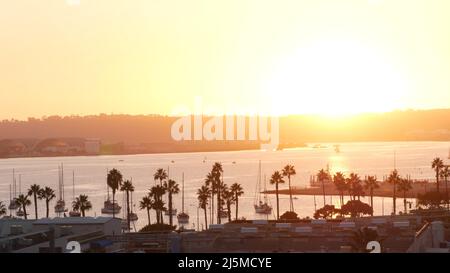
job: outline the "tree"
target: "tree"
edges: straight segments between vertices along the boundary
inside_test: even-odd
[[[214,176],[212,172],[209,172],[206,177],[204,181],[206,186],[210,188],[211,208],[211,213],[210,217],[211,221],[211,224],[213,224],[214,216],[214,196],[216,191],[215,184],[215,180]]]
[[[204,211],[205,222],[206,230],[208,227],[207,214],[207,210],[208,200],[211,193],[211,191],[208,186],[204,185],[197,191],[197,198],[199,202],[199,207],[203,209]]]
[[[445,184],[445,193],[446,197],[447,209],[449,209],[449,201],[448,184],[448,179],[450,176],[450,171],[449,166],[445,166],[442,170],[440,175],[443,180],[444,180]]]
[[[356,199],[360,200],[360,197],[365,195],[364,194],[361,178],[356,174],[352,172],[347,180],[347,181],[349,193],[351,197],[351,200],[356,200]]]
[[[290,199],[290,211],[294,211],[293,201],[292,197],[291,180],[291,176],[297,175],[294,167],[295,166],[287,164],[282,170],[282,174],[283,176],[288,178],[289,193]]]
[[[420,207],[424,207],[428,209],[440,209],[442,205],[446,203],[445,197],[446,198],[445,194],[435,191],[432,192],[427,192],[423,194],[418,194],[418,196],[417,201],[418,199],[417,205]]]
[[[159,223],[163,224],[163,215],[162,213],[165,209],[164,205],[166,204],[162,201],[162,197],[165,193],[165,190],[163,186],[157,185],[158,186],[153,186],[150,190],[150,194],[154,199],[154,208],[156,212],[157,221],[158,225]]]
[[[5,204],[1,201],[0,202],[0,217],[3,217],[1,216],[6,215],[7,212]]]
[[[161,168],[157,169],[157,170],[154,175],[154,179],[155,181],[158,180],[160,181],[160,186],[163,186],[163,181],[167,179],[168,178],[168,174],[167,174],[166,170],[165,170]]]
[[[234,196],[235,204],[235,218],[237,221],[238,217],[239,199],[240,196],[244,194],[243,189],[241,185],[237,183],[235,183],[231,185],[231,191]]]
[[[336,206],[332,205],[325,205],[325,206],[319,209],[315,212],[313,217],[316,219],[322,218],[323,219],[327,219],[332,218],[332,217],[335,213],[339,213],[339,210],[334,207]]]
[[[330,176],[328,172],[323,169],[322,169],[318,172],[317,177],[318,181],[321,182],[322,186],[323,197],[323,201],[324,207],[326,204],[326,200],[325,195],[326,197],[325,190],[325,181],[328,181]]]
[[[154,203],[151,197],[148,195],[149,196],[144,196],[140,202],[140,209],[143,210],[145,209],[147,212],[148,221],[148,225],[151,225],[150,210],[153,209],[153,205]]]
[[[169,179],[168,181],[164,182],[164,186],[165,190],[168,194],[168,202],[169,220],[169,224],[172,225],[173,225],[173,218],[172,214],[173,208],[172,196],[179,193],[180,189],[179,190],[179,185],[173,180]]]
[[[220,213],[222,209],[221,204],[222,203],[221,198],[222,198],[221,193],[221,187],[223,183],[222,178],[223,168],[221,163],[217,162],[213,165],[211,173],[213,174],[215,183],[215,187],[217,192],[217,223],[220,224],[221,220]]]
[[[37,199],[41,189],[39,185],[35,184],[34,184],[30,186],[30,189],[28,189],[28,194],[29,196],[33,196],[34,201],[35,213],[35,219],[38,219]]]
[[[364,186],[368,191],[369,189],[370,199],[370,205],[372,208],[372,209],[374,208],[373,201],[374,190],[379,188],[380,187],[378,182],[376,176],[368,176],[364,182],[365,182]],[[372,215],[373,217],[373,214]]]
[[[282,215],[280,216],[280,220],[288,221],[291,220],[297,220],[299,219],[297,215],[298,214],[293,211],[287,211]]]
[[[440,192],[440,186],[439,182],[440,172],[441,170],[444,166],[442,159],[441,159],[438,157],[432,161],[432,167],[435,171],[436,175],[435,174],[437,186],[437,192]]]
[[[83,218],[84,216],[85,218],[85,212],[91,209],[92,209],[92,205],[90,201],[88,200],[88,196],[86,195],[79,195],[79,196],[75,198],[75,199],[72,203],[72,207],[74,211],[80,211]]]
[[[396,191],[397,185],[399,182],[401,178],[398,173],[397,170],[394,170],[389,176],[387,181],[388,181],[389,184],[393,185],[393,213],[395,216],[396,212]]]
[[[344,203],[344,193],[348,190],[345,177],[343,173],[341,172],[337,172],[333,177],[333,182],[340,195],[340,205],[342,206]]]
[[[27,219],[27,214],[26,207],[31,205],[31,201],[28,199],[28,195],[20,194],[16,199],[15,201],[17,205],[22,207],[24,215],[24,218]]]
[[[55,193],[53,189],[49,187],[46,187],[40,190],[38,198],[42,200],[45,200],[46,206],[46,218],[49,218],[49,205],[50,201],[56,197]]]
[[[273,185],[275,185],[276,190],[276,194],[277,212],[277,220],[279,220],[280,219],[279,214],[279,184],[285,183],[285,180],[284,182],[283,177],[279,171],[275,171],[272,175],[270,180],[270,184]]]
[[[400,180],[397,187],[399,192],[403,192],[404,213],[406,214],[407,212],[407,208],[406,193],[410,190],[412,189],[412,184],[410,180],[408,179],[400,179]]]
[[[227,188],[229,187],[225,184],[223,184],[221,188],[222,198],[227,208],[227,213],[228,221],[231,222],[231,206],[234,202],[234,195],[232,191]]]
[[[115,196],[117,189],[118,191],[123,181],[123,177],[121,173],[121,172],[114,168],[108,173],[107,178],[107,182],[108,186],[112,189],[113,201],[113,218],[115,218]]]
[[[128,230],[132,229],[130,227],[130,194],[132,191],[133,193],[135,189],[133,185],[131,180],[125,180],[121,186],[120,191],[122,191],[126,193],[126,197],[127,213],[127,224]]]
[[[371,206],[358,200],[351,200],[342,206],[340,210],[342,215],[349,215],[352,217],[358,217],[362,214],[363,215],[371,215],[373,214],[373,210]]]

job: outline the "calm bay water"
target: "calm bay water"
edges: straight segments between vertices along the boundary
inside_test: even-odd
[[[258,161],[261,160],[263,177],[267,174],[267,182],[272,172],[280,169],[287,164],[294,164],[298,174],[292,179],[292,185],[301,187],[309,185],[309,177],[328,165],[331,172],[341,171],[345,173],[356,172],[361,176],[376,175],[380,178],[389,173],[395,166],[402,175],[410,174],[413,179],[434,179],[434,173],[431,167],[432,158],[441,157],[448,164],[450,142],[373,142],[369,143],[342,143],[339,155],[334,151],[333,144],[324,144],[327,148],[302,148],[271,152],[261,151],[248,151],[201,153],[165,154],[107,156],[0,159],[0,199],[9,205],[9,186],[12,182],[12,173],[15,168],[17,182],[21,178],[21,191],[26,192],[30,185],[35,183],[44,186],[50,186],[56,190],[58,183],[58,165],[63,163],[65,174],[65,193],[67,206],[72,200],[72,172],[75,171],[75,195],[87,194],[93,205],[93,209],[86,214],[90,216],[99,216],[106,196],[106,174],[108,169],[118,168],[126,179],[132,179],[135,189],[133,196],[135,206],[134,210],[138,213],[139,219],[136,223],[136,229],[144,226],[147,222],[146,212],[138,209],[138,202],[155,183],[153,175],[157,168],[169,168],[170,178],[176,180],[181,185],[182,172],[185,176],[185,209],[190,215],[190,227],[197,227],[197,204],[196,191],[202,184],[205,176],[210,170],[214,162],[222,162],[224,170],[224,182],[230,185],[236,182],[242,184],[245,194],[240,198],[239,215],[251,219],[263,218],[266,216],[256,215],[253,208],[258,170]],[[295,209],[300,217],[311,216],[314,212],[314,196],[299,196],[294,202]],[[389,214],[392,210],[392,200],[388,198],[375,198],[375,214]],[[280,199],[280,214],[289,208],[288,197],[282,195]],[[181,191],[174,199],[174,206],[181,212]],[[39,201],[39,216],[45,215],[45,202]],[[316,196],[317,209],[323,206],[322,196]],[[338,204],[338,198],[327,197],[327,202]],[[199,226],[203,225],[203,211],[199,210]],[[275,212],[275,196],[268,196]],[[34,206],[29,207],[30,218],[34,218]],[[401,199],[397,203],[399,211],[403,209],[403,203]],[[116,199],[123,202],[123,193],[118,193]],[[51,205],[51,216],[53,216],[54,201]],[[267,184],[267,189],[273,189],[271,185]],[[155,220],[154,211],[150,216]],[[368,202],[367,198],[363,198],[363,202]],[[268,218],[274,218],[273,214]]]

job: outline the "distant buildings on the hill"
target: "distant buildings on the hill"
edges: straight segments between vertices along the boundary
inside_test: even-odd
[[[51,138],[42,140],[36,139],[10,139],[0,140],[0,157],[18,157],[41,156],[61,156],[68,155],[66,156],[81,155],[98,155],[101,151],[101,143],[100,139],[69,138]]]

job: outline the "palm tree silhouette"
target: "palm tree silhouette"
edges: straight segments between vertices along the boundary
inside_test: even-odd
[[[144,196],[140,202],[140,209],[143,210],[145,209],[147,212],[148,221],[148,225],[151,225],[150,210],[153,209],[154,202],[153,202],[152,198],[148,195],[146,196]]]
[[[377,180],[376,176],[368,176],[364,182],[366,182],[365,183],[364,187],[369,190],[370,196],[370,204],[372,208],[372,210],[374,209],[373,202],[373,200],[374,190],[379,188],[379,184],[377,181]],[[372,215],[373,217],[373,212]]]
[[[17,205],[22,207],[24,215],[24,218],[27,219],[27,216],[26,207],[31,205],[31,201],[28,199],[28,195],[20,194],[15,200]]]
[[[178,194],[180,190],[179,187],[179,185],[173,180],[169,179],[168,181],[164,182],[164,188],[165,190],[168,194],[168,203],[169,219],[169,223],[171,227],[173,224],[173,217],[172,213],[173,209],[173,202],[172,197],[174,194]]]
[[[205,224],[206,229],[208,228],[207,211],[208,200],[210,196],[211,192],[211,191],[208,186],[204,185],[203,184],[199,190],[198,188],[197,194],[197,198],[199,202],[199,207],[203,209],[204,210]]]
[[[163,186],[157,185],[150,189],[150,194],[154,199],[154,208],[156,212],[157,217],[157,221],[158,225],[159,223],[163,224],[163,217],[162,212],[165,210],[164,205],[165,205],[163,201],[162,202],[162,197],[165,193],[165,190]]]
[[[325,190],[325,181],[329,179],[329,173],[323,169],[322,169],[318,172],[317,177],[318,181],[320,181],[322,185],[323,198],[323,202],[324,206],[326,205]]]
[[[347,187],[346,180],[344,174],[341,172],[337,172],[333,177],[333,182],[340,195],[340,201],[341,207],[344,203],[344,192],[348,190]]]
[[[206,187],[210,188],[210,192],[211,204],[211,209],[210,214],[211,224],[213,224],[214,216],[214,196],[216,192],[215,182],[215,178],[213,173],[211,172],[209,172],[206,177],[204,181]]]
[[[114,168],[108,173],[107,178],[107,182],[108,186],[112,189],[113,201],[113,218],[115,218],[116,205],[115,204],[115,194],[117,190],[119,190],[123,180],[123,176],[122,176],[121,172]]]
[[[91,209],[92,209],[92,205],[90,201],[88,200],[88,196],[86,195],[78,195],[80,196],[76,197],[72,204],[73,211],[80,211],[83,218],[84,216],[85,218],[85,212]]]
[[[435,170],[436,174],[437,191],[439,194],[440,190],[440,186],[439,183],[440,172],[441,170],[444,166],[442,159],[441,159],[438,157],[432,161],[432,168]]]
[[[40,190],[38,198],[42,200],[45,200],[46,206],[46,218],[49,218],[49,205],[50,201],[56,197],[55,193],[53,189],[49,187],[46,187]]]
[[[279,184],[281,184],[285,182],[283,179],[283,177],[279,171],[275,171],[272,175],[270,180],[270,184],[275,185],[276,189],[276,194],[277,212],[277,220],[279,220]]]
[[[212,173],[214,177],[215,187],[217,195],[217,223],[220,225],[221,221],[220,213],[222,209],[221,203],[222,205],[221,198],[222,198],[221,193],[221,187],[223,183],[224,182],[220,179],[224,177],[222,176],[223,170],[222,164],[218,162],[215,162],[212,168],[211,174]]]
[[[412,189],[412,184],[410,180],[405,178],[406,179],[400,179],[398,185],[397,184],[398,190],[399,192],[403,192],[404,213],[406,214],[407,212],[407,208],[406,193],[410,190]]]
[[[396,169],[389,175],[388,179],[388,183],[392,185],[393,185],[393,213],[395,216],[396,212],[396,191],[397,185],[401,179]]]
[[[282,174],[283,176],[288,178],[288,182],[290,199],[290,211],[294,211],[293,201],[292,197],[291,180],[291,176],[297,175],[294,167],[295,166],[287,164],[282,170]]]
[[[231,206],[234,202],[234,195],[232,191],[230,190],[226,184],[222,184],[221,190],[222,196],[222,198],[227,208],[227,213],[228,221],[231,222]]]
[[[232,184],[230,189],[231,189],[232,194],[234,195],[234,199],[236,204],[235,213],[235,218],[237,221],[238,217],[239,199],[239,197],[243,195],[244,194],[242,186],[238,183],[233,183],[235,184]]]
[[[29,196],[33,196],[34,201],[35,213],[35,219],[38,219],[37,199],[41,189],[39,185],[35,184],[33,184],[32,186],[31,184],[29,191],[28,189],[28,194]]]
[[[122,191],[126,193],[126,197],[127,213],[127,225],[129,231],[130,229],[130,192],[134,192],[134,188],[135,189],[131,181],[132,180],[125,180],[121,186],[120,191]]]
[[[168,174],[167,174],[166,170],[165,170],[161,168],[157,169],[157,170],[154,175],[154,181],[159,180],[160,184],[160,186],[163,186],[163,181],[167,179],[168,178]]]

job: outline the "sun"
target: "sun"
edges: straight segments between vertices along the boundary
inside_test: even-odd
[[[365,112],[383,112],[401,108],[403,104],[406,90],[406,83],[403,76],[396,70],[394,65],[388,62],[384,56],[368,47],[353,41],[323,41],[297,50],[274,64],[264,86],[266,98],[270,101],[272,114],[296,114],[300,113],[317,114],[329,116],[341,116]]]

